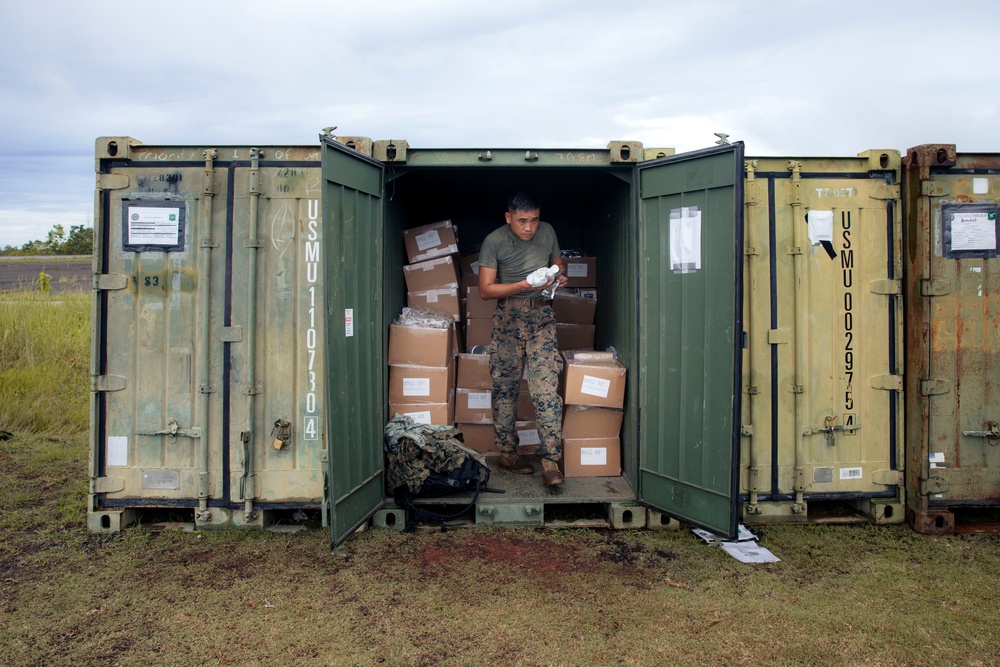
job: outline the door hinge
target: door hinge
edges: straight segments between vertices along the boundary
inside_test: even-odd
[[[124,478],[114,477],[98,477],[94,479],[94,493],[113,493],[123,491],[125,487],[125,482]]]
[[[920,495],[940,494],[947,491],[947,485],[945,477],[933,476],[935,477],[921,478],[919,482]]]
[[[946,379],[935,378],[920,379],[920,394],[925,396],[938,395],[950,393],[951,389],[951,381]]]
[[[921,296],[925,296],[929,297],[946,295],[950,293],[950,282],[942,279],[921,279],[920,284]]]
[[[950,188],[948,183],[930,180],[921,181],[921,196],[936,197],[942,197],[950,194]]]
[[[901,281],[898,279],[878,279],[870,282],[870,291],[875,294],[886,295],[897,295],[901,294]]]
[[[109,174],[97,174],[97,190],[118,190],[127,188],[130,183],[130,177],[126,174],[113,173]]]
[[[899,470],[884,469],[873,471],[871,481],[875,484],[890,486],[898,486],[903,484],[903,471]]]
[[[126,386],[126,379],[124,376],[112,375],[97,375],[92,377],[91,392],[107,392],[124,390]]]
[[[876,181],[868,184],[868,195],[871,199],[882,200],[896,200],[900,199],[900,186],[897,184],[892,184]]]
[[[886,374],[882,375],[871,376],[871,387],[875,389],[890,391],[903,391],[903,377],[899,375]]]
[[[750,205],[757,205],[759,198],[758,192],[761,187],[756,179],[752,180],[745,180],[744,193],[745,204]]]
[[[128,276],[121,274],[94,274],[93,290],[118,290],[125,289],[128,284]]]

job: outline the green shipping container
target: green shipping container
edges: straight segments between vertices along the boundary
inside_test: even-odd
[[[541,199],[543,218],[555,226],[562,248],[578,248],[598,257],[597,348],[615,347],[628,371],[622,439],[622,477],[599,480],[571,479],[554,492],[535,481],[538,488],[480,500],[476,521],[540,522],[545,511],[559,503],[612,505],[645,517],[645,507],[732,537],[737,525],[742,340],[743,230],[743,145],[735,144],[643,162],[641,143],[612,142],[607,150],[413,149],[404,142],[375,142],[371,158],[328,135],[321,136],[328,385],[329,511],[334,546],[367,521],[385,504],[382,444],[387,388],[386,357],[389,325],[405,304],[403,229],[449,218],[459,226],[459,247],[470,249],[502,223],[508,195],[517,190],[531,190]],[[681,236],[697,243],[676,243]]]
[[[1000,265],[998,246],[1000,227],[1000,154],[957,154],[955,145],[933,144],[910,148],[905,159],[905,198],[907,206],[905,233],[907,324],[906,422],[907,430],[907,519],[914,529],[923,533],[952,533],[965,515],[1000,506]]]

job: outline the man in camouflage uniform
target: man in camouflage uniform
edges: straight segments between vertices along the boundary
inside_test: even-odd
[[[544,484],[550,486],[562,484],[564,480],[560,471],[562,403],[557,391],[558,378],[563,366],[557,351],[555,317],[550,298],[543,297],[544,289],[555,281],[565,285],[565,264],[561,257],[556,235],[551,225],[540,220],[540,208],[530,196],[520,192],[509,199],[505,225],[491,232],[483,242],[479,257],[479,290],[483,299],[497,299],[490,350],[490,369],[493,382],[492,407],[496,442],[501,452],[499,467],[520,474],[533,474],[533,464],[516,454],[515,419],[520,382],[526,365],[529,392],[534,406],[541,444],[539,448]],[[561,273],[541,284],[532,285],[527,278],[537,270],[550,265],[558,266]]]

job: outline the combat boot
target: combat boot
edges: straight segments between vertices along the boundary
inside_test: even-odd
[[[556,486],[564,483],[564,475],[560,472],[558,462],[542,458],[541,463],[544,484],[547,486]]]
[[[520,474],[529,475],[534,473],[534,466],[524,458],[513,452],[502,453],[499,459],[499,466],[503,469],[516,474]]]

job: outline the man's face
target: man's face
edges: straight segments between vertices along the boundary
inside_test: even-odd
[[[511,231],[518,237],[526,241],[530,241],[537,231],[540,219],[540,209],[528,211],[518,210],[512,213],[510,212],[505,213],[506,221],[509,226]]]

